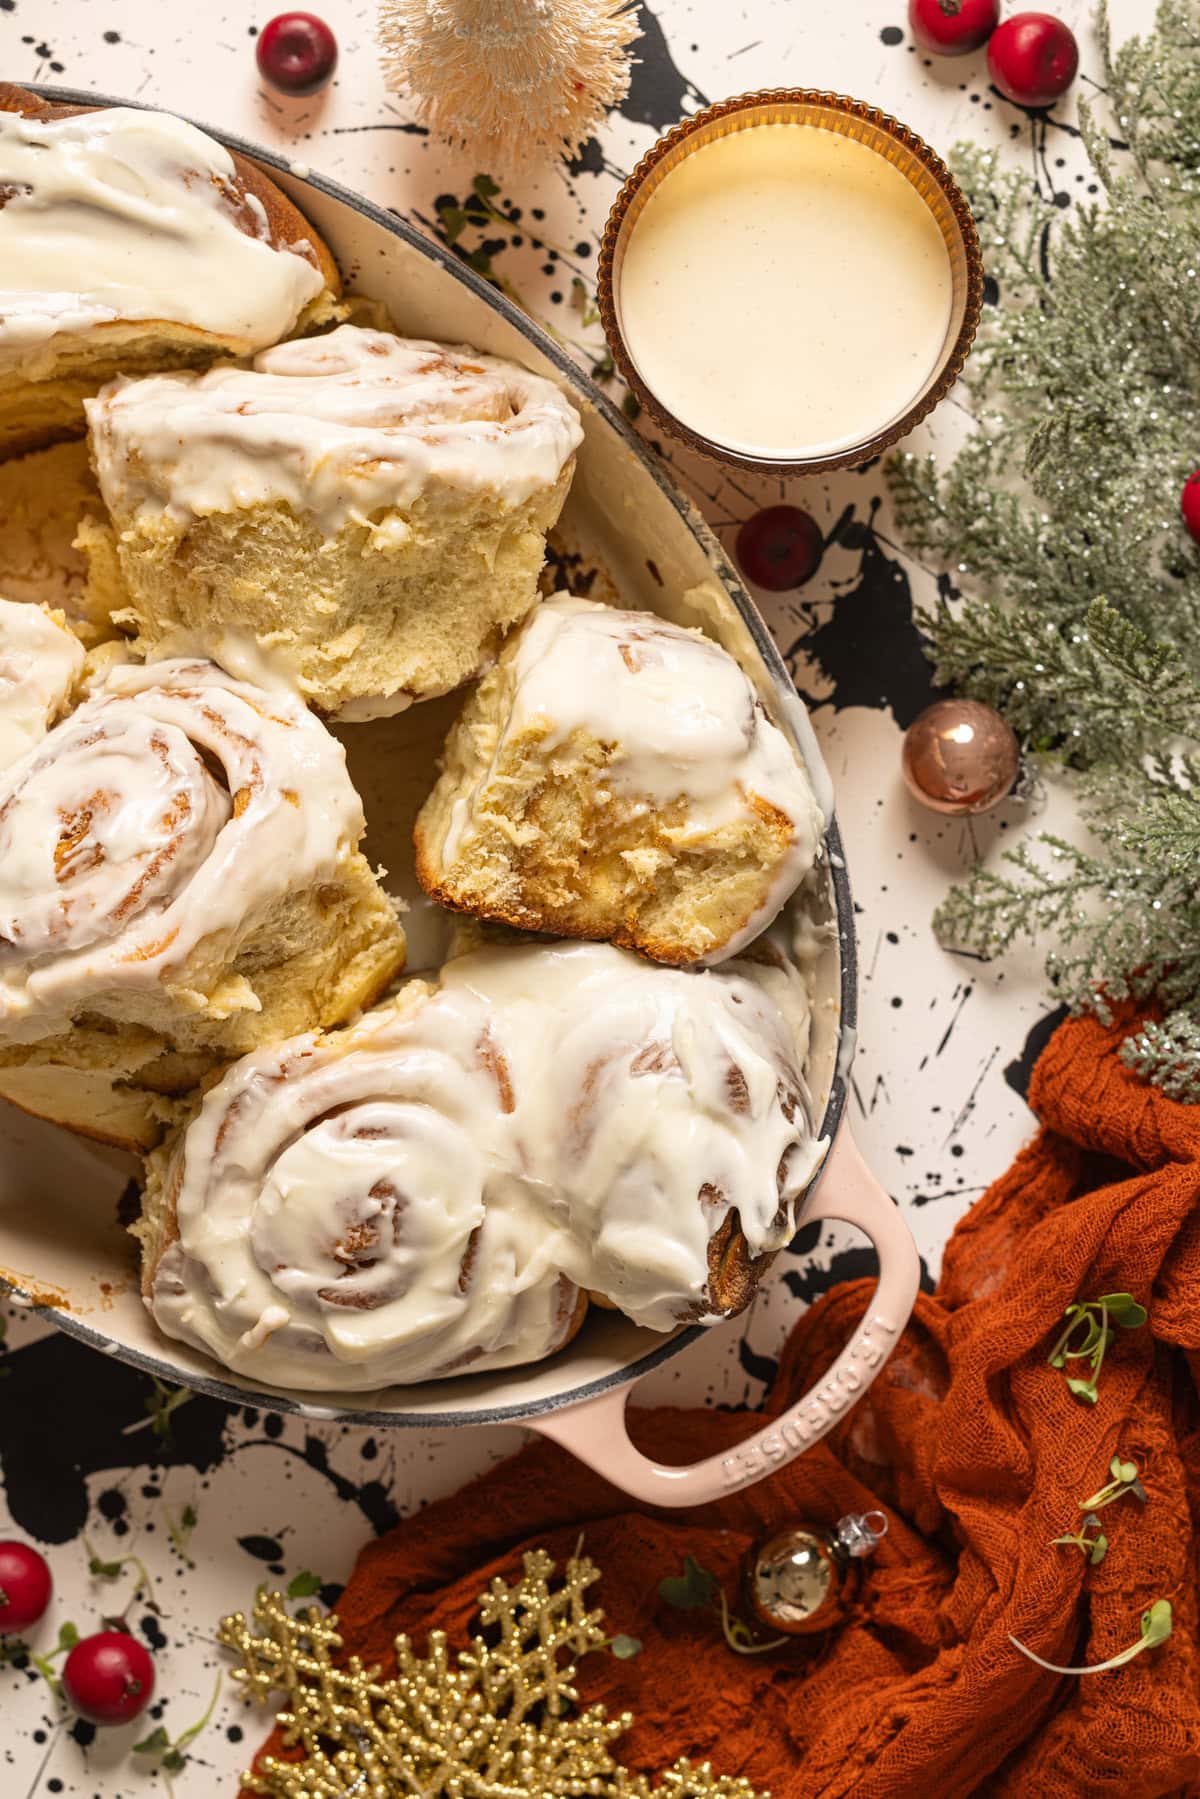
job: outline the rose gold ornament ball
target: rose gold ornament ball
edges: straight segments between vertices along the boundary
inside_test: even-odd
[[[1019,773],[1020,755],[1017,739],[1006,721],[991,707],[977,700],[950,698],[931,705],[908,727],[903,744],[901,763],[904,780],[917,801],[937,812],[954,815],[981,813],[993,807],[1013,789]]]
[[[788,1635],[802,1635],[828,1628],[839,1613],[838,1597],[843,1571],[834,1555],[826,1532],[795,1524],[782,1530],[750,1555],[747,1571],[748,1596],[757,1621],[765,1628]]]

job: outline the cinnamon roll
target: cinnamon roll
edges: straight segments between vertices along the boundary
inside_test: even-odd
[[[177,374],[112,384],[88,408],[94,459],[130,601],[124,617],[147,656],[171,653],[182,645],[234,665],[240,646],[268,652],[320,712],[349,719],[387,715],[462,684],[491,656],[503,632],[534,604],[546,533],[562,508],[581,435],[579,420],[557,387],[513,364],[474,352],[344,324],[328,335],[285,343],[256,356],[252,368],[218,368],[201,377]]]
[[[233,1067],[150,1162],[141,1236],[146,1302],[160,1327],[253,1378],[300,1389],[363,1389],[536,1360],[555,1351],[579,1324],[587,1294],[658,1330],[734,1312],[749,1302],[766,1261],[792,1234],[796,1204],[819,1159],[802,1071],[809,1016],[803,980],[780,960],[710,972],[666,970],[604,944],[485,948],[446,965],[437,988],[414,980],[393,1001],[346,1030],[257,1051]]]
[[[707,971],[660,967],[606,944],[572,943],[488,948],[451,961],[442,972],[443,994],[470,994],[485,1007],[505,1052],[522,1163],[536,1178],[549,1217],[571,1249],[563,1265],[579,1287],[652,1329],[667,1330],[682,1321],[710,1321],[746,1307],[769,1260],[793,1236],[796,1205],[824,1154],[804,1073],[811,1010],[803,976],[768,939],[748,958]]]
[[[111,533],[98,536],[94,554],[86,555],[79,539],[101,531],[104,510],[90,467],[86,442],[80,438],[0,461],[0,591],[8,600],[47,604],[62,611],[70,628],[88,648],[119,635],[110,613],[123,602],[120,581],[110,549]]]
[[[585,1301],[561,1270],[558,1237],[513,1154],[513,1096],[504,1055],[487,1012],[470,994],[437,995],[422,982],[411,982],[392,1005],[329,1037],[303,1037],[245,1058],[208,1093],[189,1126],[150,1159],[142,1236],[145,1298],[160,1327],[258,1380],[301,1389],[366,1389],[537,1360],[564,1344],[581,1321]]]
[[[68,628],[64,613],[40,606],[0,598],[0,774],[45,737],[50,726],[67,710],[84,668],[85,651]]]
[[[184,121],[164,113],[120,107],[88,108],[55,106],[20,88],[0,83],[0,450],[28,449],[83,432],[82,400],[117,373],[209,362],[220,353],[249,354],[275,341],[315,314],[332,311],[340,278],[325,246],[287,198],[255,166]]]
[[[769,717],[739,664],[711,639],[648,614],[617,610],[561,594],[538,609],[507,643],[496,665],[469,698],[447,739],[441,776],[418,817],[415,836],[418,877],[427,893],[447,907],[529,930],[614,942],[670,964],[718,961],[735,953],[765,928],[815,863],[825,825],[799,754]]]
[[[292,694],[264,692],[231,679],[209,662],[179,661],[113,668],[94,694],[0,779],[0,1042],[6,1067],[52,1064],[66,1082],[73,1066],[128,1065],[130,1029],[143,1064],[152,1052],[227,1058],[269,1038],[343,1018],[376,995],[403,960],[404,940],[393,909],[356,846],[365,824],[340,745]],[[107,1135],[105,1121],[85,1113],[62,1120]],[[17,1092],[0,1066],[0,1091],[26,1104],[29,1086]]]

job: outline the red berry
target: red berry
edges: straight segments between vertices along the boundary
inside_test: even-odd
[[[978,49],[995,29],[999,18],[999,0],[909,0],[908,19],[911,33],[918,46],[929,53],[944,56],[956,56],[968,54]]]
[[[48,1564],[40,1553],[25,1543],[13,1540],[0,1541],[0,1637],[21,1632],[38,1622],[47,1609],[52,1593],[52,1578]]]
[[[987,60],[992,81],[1002,94],[1017,104],[1028,107],[1046,107],[1068,90],[1078,70],[1078,47],[1071,30],[1061,21],[1046,13],[1030,12],[1013,16],[998,27],[988,43]]]
[[[62,1686],[68,1702],[81,1717],[98,1726],[122,1725],[139,1716],[151,1700],[156,1682],[153,1660],[141,1643],[124,1632],[108,1629],[81,1640],[69,1653],[62,1671]]]
[[[276,16],[264,27],[257,40],[256,57],[259,70],[265,79],[289,95],[304,95],[313,93],[327,82],[336,67],[338,48],[335,36],[323,19],[306,12],[291,12]]]
[[[736,557],[741,570],[752,583],[771,591],[786,591],[800,586],[811,577],[819,565],[824,547],[820,529],[810,515],[793,506],[779,505],[763,509],[746,520],[739,529],[736,545]]]
[[[1183,488],[1180,501],[1181,511],[1186,528],[1193,539],[1200,544],[1200,468],[1188,478]]]

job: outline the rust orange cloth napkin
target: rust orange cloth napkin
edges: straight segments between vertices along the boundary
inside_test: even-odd
[[[338,1609],[349,1650],[389,1666],[393,1635],[445,1628],[454,1644],[466,1642],[480,1592],[495,1574],[513,1575],[524,1547],[543,1546],[564,1562],[584,1530],[609,1628],[643,1640],[636,1660],[590,1655],[581,1666],[581,1697],[635,1713],[636,1725],[615,1747],[625,1765],[653,1772],[688,1754],[786,1799],[931,1799],[985,1792],[992,1799],[1135,1799],[1200,1793],[1200,1660],[1197,1631],[1197,1515],[1200,1510],[1200,1415],[1196,1386],[1200,1326],[1200,1112],[1143,1087],[1116,1059],[1122,1029],[1074,1019],[1059,1028],[1036,1067],[1029,1096],[1040,1133],[955,1230],[935,1295],[922,1297],[902,1342],[871,1390],[828,1440],[756,1487],[698,1511],[645,1512],[551,1445],[539,1442],[365,1548]],[[763,1656],[735,1656],[710,1613],[672,1609],[656,1589],[691,1554],[734,1594],[747,1548],[792,1519],[823,1522],[879,1505],[891,1525],[836,1630]],[[1093,1407],[1076,1400],[1046,1358],[1069,1302],[1127,1290],[1150,1311],[1147,1325],[1116,1333]],[[841,1285],[805,1314],[789,1340],[766,1410],[779,1411],[827,1365],[869,1301],[869,1282]],[[634,1415],[635,1435],[661,1459],[685,1461],[727,1448],[749,1432],[746,1414],[664,1410]],[[1138,1463],[1149,1502],[1125,1497],[1102,1514],[1110,1549],[1097,1567],[1050,1539],[1079,1526],[1078,1500],[1103,1485],[1115,1452]],[[1053,1663],[1098,1662],[1138,1639],[1141,1612],[1159,1597],[1175,1608],[1172,1638],[1117,1671],[1070,1679],[1043,1672],[1010,1645],[1010,1632]]]

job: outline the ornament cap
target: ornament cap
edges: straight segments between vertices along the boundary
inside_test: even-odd
[[[859,1514],[847,1514],[837,1521],[830,1534],[832,1546],[838,1555],[856,1559],[870,1555],[887,1534],[888,1520],[883,1511],[874,1510]]]

